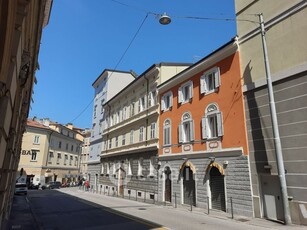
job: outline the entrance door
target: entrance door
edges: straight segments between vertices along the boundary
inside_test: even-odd
[[[165,197],[165,201],[170,202],[171,202],[172,186],[171,175],[171,171],[169,167],[166,167],[165,170]]]
[[[193,172],[190,167],[185,166],[183,170],[183,192],[184,204],[192,205],[196,206],[196,202],[195,185],[195,181],[193,177]]]
[[[278,176],[265,175],[261,175],[261,184],[263,203],[263,207],[264,217],[265,217],[272,220],[277,220],[284,221],[283,208],[282,200],[281,195],[280,184]]]
[[[218,209],[216,210],[226,211],[225,198],[224,178],[216,167],[212,167],[210,171],[210,183],[211,197],[212,209]]]

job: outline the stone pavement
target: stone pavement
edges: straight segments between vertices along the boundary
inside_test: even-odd
[[[286,226],[282,224],[263,219],[238,216],[234,216],[233,220],[228,213],[213,211],[210,210],[210,215],[206,214],[206,210],[193,207],[192,213],[189,206],[179,206],[176,208],[168,206],[144,203],[144,202],[126,199],[120,197],[103,195],[91,192],[87,192],[76,188],[66,188],[64,189],[60,189],[59,191],[89,202],[94,203],[123,214],[124,215],[133,216],[157,223],[168,229],[223,229],[227,228],[228,230],[233,229],[292,229],[294,230],[307,229],[307,226],[290,225]]]

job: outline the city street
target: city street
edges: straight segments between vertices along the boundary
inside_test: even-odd
[[[58,190],[30,190],[27,196],[15,195],[10,220],[5,229],[66,229],[168,229],[234,229],[238,230],[243,229],[293,229],[297,230],[305,228],[295,225],[287,226],[277,223],[261,219],[242,217],[237,216],[232,220],[227,213],[211,213],[208,215],[196,208],[192,213],[186,208],[181,207],[175,208],[168,206],[157,205],[134,201],[111,196],[107,196],[83,191],[75,187],[73,188],[62,188]]]
[[[20,195],[15,195],[10,220],[6,229],[27,229],[31,230],[40,229],[109,229],[152,229],[159,228],[159,225],[133,217],[124,216],[108,208],[68,195],[57,190],[29,190],[28,196]],[[31,213],[33,216],[31,219]]]

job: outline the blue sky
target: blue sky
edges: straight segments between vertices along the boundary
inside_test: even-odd
[[[40,69],[36,74],[39,83],[34,88],[33,102],[31,106],[30,117],[49,118],[54,121],[64,124],[71,122],[81,128],[91,127],[93,104],[90,104],[94,96],[94,90],[91,85],[104,69],[114,69],[127,71],[132,70],[140,74],[153,64],[163,62],[184,62],[193,63],[210,53],[227,42],[236,35],[236,26],[234,21],[218,21],[190,19],[184,18],[184,16],[202,17],[235,18],[234,1],[230,0],[153,0],[149,1],[135,0],[54,0],[49,23],[43,32],[39,56]],[[172,23],[166,26],[160,25],[157,17],[151,14],[146,18],[146,12],[162,13],[167,12],[172,18]],[[120,63],[119,61],[144,19],[145,21],[135,39]]]

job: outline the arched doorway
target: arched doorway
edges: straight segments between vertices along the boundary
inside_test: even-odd
[[[222,175],[217,167],[212,167],[210,170],[210,181],[211,199],[212,209],[218,209],[216,210],[226,211],[225,196],[224,176],[225,175]]]
[[[184,166],[182,173],[183,185],[183,203],[185,204],[192,205],[196,206],[196,195],[195,186],[195,182],[192,169],[188,166]]]
[[[169,167],[166,167],[164,171],[165,177],[165,188],[164,192],[165,201],[170,202],[172,201],[172,184],[171,175],[171,171]]]

